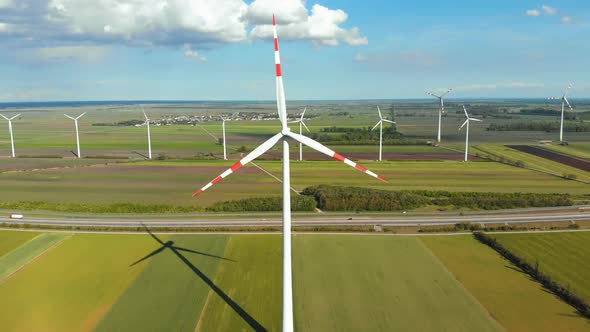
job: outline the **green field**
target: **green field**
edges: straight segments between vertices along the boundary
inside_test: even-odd
[[[75,203],[108,204],[126,202],[144,204],[194,205],[204,207],[219,201],[267,196],[278,196],[281,192],[280,183],[250,164],[197,198],[191,198],[192,194],[232,165],[234,161],[203,160],[199,161],[149,161],[133,163],[98,165],[87,167],[40,170],[35,172],[1,173],[0,200],[7,202],[26,201],[42,201],[56,203]],[[542,173],[491,162],[462,163],[437,161],[363,162],[365,166],[390,180],[389,184],[383,183],[336,161],[293,161],[291,171],[293,188],[300,190],[310,186],[323,184],[357,186],[388,190],[445,190],[452,191],[505,192],[568,193],[575,195],[589,194],[588,185],[566,180]],[[282,166],[280,161],[256,161],[260,165],[280,178]]]
[[[499,241],[503,245],[517,255],[525,259],[533,265],[538,261],[540,271],[552,276],[555,280],[564,285],[568,285],[577,294],[583,297],[586,301],[590,302],[590,268],[590,232],[576,232],[574,233],[544,234],[502,234],[494,235]]]
[[[545,291],[541,285],[531,280],[528,276],[488,247],[480,243],[470,235],[462,236],[429,236],[420,238],[456,278],[488,311],[507,331],[590,331],[590,322],[579,317],[573,308],[566,304],[557,300],[555,296]]]
[[[0,257],[0,281],[4,280],[30,262],[49,250],[53,247],[69,237],[67,234],[55,233],[48,233],[46,234],[40,234]]]
[[[0,319],[3,331],[202,331],[281,330],[281,235],[155,235],[161,242],[147,235],[75,234],[0,285]],[[294,308],[296,329],[309,331],[408,330],[435,331],[498,331],[581,331],[590,329],[588,321],[577,316],[573,309],[560,301],[488,248],[468,236],[421,237],[333,235],[310,235],[298,234],[293,237]],[[19,238],[20,232],[2,231],[2,239]]]
[[[21,232],[17,233],[9,232],[0,232],[0,257],[3,257],[7,253],[18,247],[24,243],[39,235],[39,233],[33,232]]]

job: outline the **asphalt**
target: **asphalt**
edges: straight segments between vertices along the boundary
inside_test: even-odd
[[[549,211],[522,213],[511,213],[476,215],[452,216],[441,215],[419,216],[375,216],[371,217],[365,216],[358,216],[352,213],[348,215],[335,215],[293,216],[292,226],[361,226],[372,225],[395,226],[407,226],[452,225],[458,223],[500,224],[543,223],[590,220],[590,211],[584,212],[573,212],[571,210],[562,212],[556,211]],[[233,227],[279,226],[283,223],[279,217],[259,218],[249,218],[245,216],[236,216],[232,218],[208,219],[199,218],[177,219],[171,217],[151,218],[71,218],[67,217],[35,218],[28,218],[26,216],[22,219],[12,219],[5,217],[0,217],[0,222],[44,226],[84,226],[113,227],[137,227],[143,225],[151,227],[188,227],[192,228]]]

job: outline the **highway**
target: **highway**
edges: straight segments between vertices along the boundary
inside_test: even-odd
[[[365,216],[352,214],[296,216],[293,217],[293,226],[355,226],[372,225],[395,226],[407,226],[452,225],[458,223],[503,224],[512,224],[536,222],[541,223],[590,220],[590,212],[574,212],[570,209],[563,212],[553,211],[545,211],[522,213],[504,213],[495,215],[490,214],[455,216],[444,215],[412,216]],[[137,227],[143,224],[152,227],[201,227],[205,228],[224,227],[281,226],[281,218],[275,216],[252,218],[245,214],[233,217],[209,218],[175,219],[171,217],[151,218],[104,218],[56,217],[44,218],[38,217],[18,219],[10,219],[6,217],[0,217],[0,222],[43,226],[130,227]]]

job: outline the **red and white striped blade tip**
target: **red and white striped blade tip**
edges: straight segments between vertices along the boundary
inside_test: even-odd
[[[240,160],[236,163],[230,168],[225,171],[210,182],[202,188],[194,193],[191,197],[195,197],[199,195],[206,190],[219,182],[243,166],[242,162]]]
[[[275,25],[276,25],[276,21],[274,13],[272,19],[272,24]]]

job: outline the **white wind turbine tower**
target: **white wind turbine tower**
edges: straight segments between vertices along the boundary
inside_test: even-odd
[[[222,121],[222,128],[223,146],[223,159],[226,160],[227,160],[226,143],[225,124],[225,122],[228,120],[221,116],[220,117]]]
[[[78,120],[86,114],[86,112],[85,112],[76,117],[75,118],[66,114],[63,115],[65,116],[73,120],[74,120],[75,124],[76,135],[77,149],[77,158],[81,158],[80,147],[79,135]]]
[[[441,141],[441,132],[442,114],[445,113],[444,98],[444,97],[452,91],[452,89],[448,89],[447,92],[444,93],[440,95],[436,95],[430,92],[428,92],[429,95],[433,97],[438,98],[440,102],[440,107],[438,117],[438,129],[437,142],[440,143]]]
[[[202,188],[193,194],[193,197],[200,194],[229,175],[263,154],[270,149],[282,139],[283,145],[283,180],[282,184],[283,200],[283,300],[283,331],[288,332],[293,331],[293,306],[292,287],[291,252],[291,218],[290,179],[289,138],[293,139],[348,165],[385,182],[388,182],[384,178],[370,171],[364,167],[348,159],[310,138],[291,132],[288,126],[285,95],[283,84],[282,71],[280,62],[279,47],[275,19],[273,14],[273,25],[276,73],[276,85],[277,105],[279,117],[282,127],[281,131],[259,146],[243,158]]]
[[[466,128],[466,142],[465,153],[465,157],[464,161],[468,161],[469,132],[469,125],[470,121],[482,122],[483,121],[479,119],[471,118],[468,114],[466,109],[464,105],[463,108],[465,113],[466,119],[465,121],[459,129],[460,131],[464,126],[468,126]]]
[[[306,108],[304,108],[304,110],[301,115],[299,120],[297,120],[289,122],[290,123],[299,123],[299,135],[302,135],[302,128],[305,127],[305,128],[309,133],[310,131],[309,129],[304,122],[304,115],[306,111]],[[299,146],[299,161],[302,161],[302,144],[300,141]]]
[[[373,130],[378,126],[380,126],[380,133],[379,152],[379,161],[382,161],[382,149],[383,131],[383,122],[387,122],[393,124],[397,123],[396,122],[383,118],[382,114],[380,110],[379,106],[377,106],[380,119],[379,122],[371,129]]]
[[[11,141],[11,145],[12,157],[15,158],[15,150],[13,134],[12,120],[13,120],[19,116],[22,114],[19,114],[12,116],[14,117],[9,118],[1,114],[0,115],[1,117],[8,121],[10,137]]]
[[[570,83],[567,87],[562,97],[552,98],[548,98],[551,100],[558,100],[558,99],[562,101],[561,121],[560,126],[560,142],[562,143],[564,142],[563,138],[563,134],[564,118],[565,107],[566,103],[569,108],[569,109],[573,111],[573,107],[572,106],[567,98],[568,91],[573,87],[573,83]]]
[[[150,120],[147,116],[142,106],[142,111],[145,119],[145,123],[144,123],[147,127],[147,131],[148,149],[148,159],[152,159],[151,137],[150,128]]]

